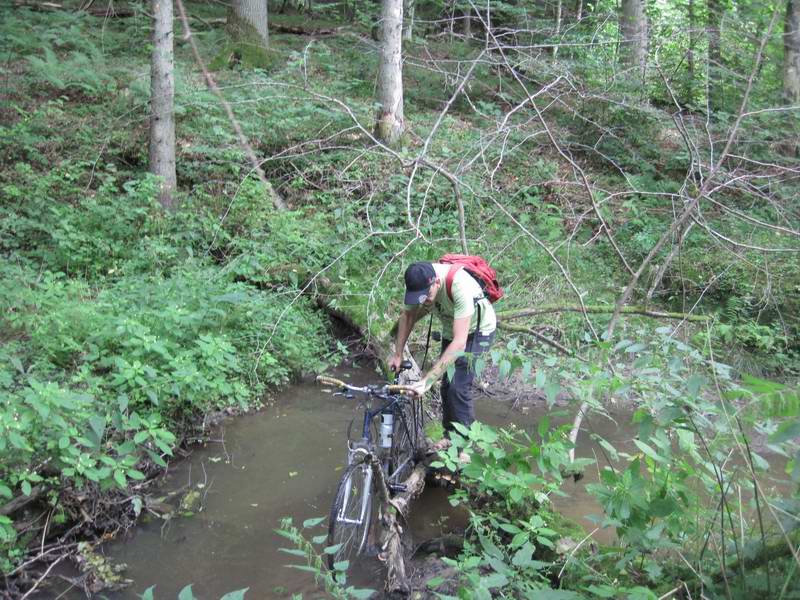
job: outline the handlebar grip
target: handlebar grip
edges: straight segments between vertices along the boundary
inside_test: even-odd
[[[388,385],[386,389],[388,393],[398,393],[413,397],[416,397],[417,395],[414,389],[408,386],[404,385]]]
[[[327,385],[332,386],[339,387],[341,388],[346,386],[345,382],[335,378],[322,375],[318,375],[316,379],[317,382],[323,385]]]

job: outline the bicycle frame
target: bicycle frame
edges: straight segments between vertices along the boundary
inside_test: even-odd
[[[370,426],[373,420],[383,412],[388,409],[395,409],[393,408],[404,400],[399,396],[390,396],[374,394],[366,394],[367,398],[374,397],[384,400],[385,404],[375,409],[371,409],[367,406],[364,411],[362,426],[362,433],[360,444],[366,445],[371,451],[375,450],[371,427]],[[398,483],[393,479],[396,479],[397,473],[412,459],[406,459],[402,464],[396,465],[391,473],[388,472],[388,465],[384,464],[384,469],[387,480],[387,483]],[[416,436],[412,436],[405,414],[399,410],[392,410],[394,417],[400,419],[407,436],[411,439],[415,439]],[[348,465],[353,463],[353,456],[361,447],[360,445],[354,446],[351,445],[348,454]]]

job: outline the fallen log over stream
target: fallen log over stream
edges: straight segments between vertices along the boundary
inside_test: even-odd
[[[406,529],[411,502],[423,492],[428,466],[426,461],[416,465],[409,477],[404,481],[405,491],[390,496],[380,468],[375,470],[380,473],[378,483],[381,506],[379,523],[381,528],[379,558],[387,565],[387,574],[385,584],[385,590],[390,597],[407,596],[410,591],[406,566],[406,558],[403,546],[403,536]]]

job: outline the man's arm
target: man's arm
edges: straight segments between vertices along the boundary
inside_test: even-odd
[[[465,349],[471,320],[471,316],[453,319],[453,339],[429,371],[415,387],[419,386],[418,394],[422,395],[442,376],[447,369]]]
[[[389,359],[389,368],[393,370],[397,371],[402,360],[405,345],[416,322],[420,319],[421,313],[418,306],[415,306],[405,309],[398,321],[395,349],[395,354]]]

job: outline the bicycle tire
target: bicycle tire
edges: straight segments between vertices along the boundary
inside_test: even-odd
[[[412,472],[416,458],[418,430],[414,408],[414,402],[408,401],[402,403],[396,412],[393,424],[392,445],[390,451],[390,462],[389,483],[402,484]]]
[[[340,479],[330,513],[327,546],[342,545],[333,553],[328,555],[328,566],[332,571],[335,563],[346,560],[352,562],[358,555],[363,553],[367,543],[372,518],[374,497],[372,482],[372,466],[364,462],[358,462],[348,466]]]

